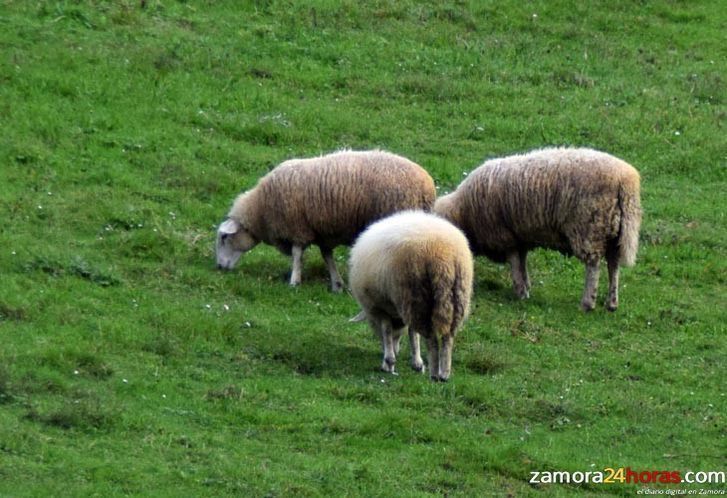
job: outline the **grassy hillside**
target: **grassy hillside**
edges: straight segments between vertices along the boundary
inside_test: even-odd
[[[727,11],[720,1],[608,2],[329,1],[20,1],[0,1],[0,496],[98,495],[204,496],[510,496],[634,495],[634,484],[530,485],[530,471],[590,471],[624,467],[640,470],[725,470],[727,443],[725,337],[727,106]],[[429,170],[441,191],[448,191],[485,159],[548,145],[578,145],[603,149],[632,163],[642,174],[644,216],[638,265],[622,272],[621,307],[616,313],[578,311],[584,269],[578,261],[540,250],[530,258],[532,298],[515,300],[506,267],[478,258],[473,313],[455,343],[452,381],[437,385],[401,366],[400,376],[379,374],[380,348],[365,326],[346,323],[358,309],[351,296],[328,293],[326,270],[317,251],[309,251],[301,288],[287,287],[288,259],[267,246],[254,249],[231,274],[214,270],[214,232],[235,195],[283,160],[344,148],[383,148],[407,156]],[[347,251],[340,247],[336,254],[344,279]]]

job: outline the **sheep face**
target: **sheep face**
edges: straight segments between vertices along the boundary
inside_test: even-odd
[[[456,205],[454,192],[440,197],[436,200],[433,208],[433,212],[456,225],[459,225],[459,220],[455,210]]]
[[[228,219],[220,225],[218,229],[216,243],[216,256],[218,268],[230,270],[235,266],[241,255],[254,247],[259,241],[256,239],[235,220]]]

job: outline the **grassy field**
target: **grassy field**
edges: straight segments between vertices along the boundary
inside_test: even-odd
[[[440,496],[517,496],[634,495],[635,484],[529,484],[530,471],[591,471],[628,466],[635,470],[724,471],[727,463],[726,310],[727,12],[722,1],[605,2],[331,1],[37,1],[0,1],[0,496]],[[214,269],[214,231],[235,196],[282,160],[348,148],[383,148],[405,155],[427,168],[443,193],[485,159],[547,145],[583,145],[605,150],[630,162],[641,172],[644,219],[638,265],[622,272],[621,307],[616,313],[578,311],[584,269],[578,261],[540,250],[530,258],[532,297],[523,303],[514,299],[506,267],[478,258],[472,314],[455,343],[452,381],[438,385],[402,366],[399,377],[379,373],[380,347],[366,327],[346,322],[358,309],[350,295],[328,293],[326,270],[317,251],[309,251],[301,288],[287,287],[288,259],[267,246],[254,249],[231,274]],[[336,252],[344,279],[347,250]],[[725,484],[694,487],[725,490]]]

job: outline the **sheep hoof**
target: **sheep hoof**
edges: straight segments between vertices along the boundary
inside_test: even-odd
[[[609,301],[606,305],[606,309],[611,312],[612,312],[616,311],[618,307],[618,303],[610,302]]]
[[[411,367],[412,367],[413,370],[420,373],[424,373],[426,369],[425,370],[425,366],[422,361],[422,363],[412,363]]]
[[[395,373],[395,361],[389,360],[388,359],[383,361],[381,366],[381,370],[388,373]]]
[[[515,288],[515,293],[518,298],[522,300],[530,298],[529,297],[529,293],[528,289],[523,287],[518,287],[520,288]]]
[[[584,312],[588,312],[592,311],[595,307],[595,304],[591,301],[582,301],[581,304],[581,308]]]

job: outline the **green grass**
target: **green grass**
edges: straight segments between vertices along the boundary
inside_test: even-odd
[[[588,471],[620,466],[643,470],[725,470],[727,438],[725,369],[727,103],[727,12],[720,1],[616,2],[316,1],[308,2],[91,1],[28,2],[3,0],[0,9],[0,496],[96,495],[204,496],[510,496],[633,495],[634,485],[529,485],[530,470]],[[365,326],[346,323],[358,309],[351,297],[327,292],[327,272],[316,250],[308,254],[303,286],[292,290],[285,283],[290,261],[267,246],[254,249],[231,274],[214,270],[214,230],[236,195],[281,161],[343,148],[385,148],[412,158],[429,170],[443,192],[452,189],[466,173],[488,158],[547,145],[590,145],[624,158],[642,172],[644,219],[638,264],[622,273],[621,308],[612,315],[600,307],[588,316],[577,310],[584,272],[578,261],[539,250],[529,259],[534,287],[528,302],[514,300],[506,268],[478,258],[472,315],[456,341],[452,381],[437,385],[401,366],[399,377],[379,374],[380,348]],[[342,272],[348,252],[337,250]]]

